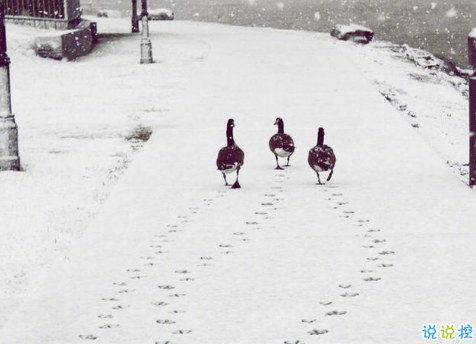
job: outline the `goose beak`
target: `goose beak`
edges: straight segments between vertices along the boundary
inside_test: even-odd
[[[277,119],[273,125],[277,125],[278,123]]]

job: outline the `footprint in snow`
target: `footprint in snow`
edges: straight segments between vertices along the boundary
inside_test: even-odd
[[[232,254],[235,252],[233,251],[226,251],[222,252],[222,254],[226,254],[227,255]]]
[[[176,344],[170,341],[156,341],[155,344]]]
[[[213,260],[213,257],[200,257],[201,260]]]
[[[136,276],[132,276],[129,278],[134,279],[141,279],[149,277],[146,275],[134,275]]]
[[[284,341],[284,344],[306,344],[304,343],[303,343],[299,340],[295,340],[297,341]]]
[[[384,243],[388,240],[382,239],[376,239],[372,241],[374,242],[372,243],[376,243],[376,244],[380,243]]]
[[[118,293],[131,293],[135,291],[135,289],[126,289],[118,291]]]
[[[180,298],[186,296],[186,294],[180,293],[177,293],[168,295],[170,297]]]
[[[259,223],[255,221],[250,221],[246,222],[246,225],[258,225]]]
[[[368,232],[372,232],[371,233],[375,232],[379,232],[382,230],[378,229],[369,229]]]
[[[374,271],[372,270],[362,270],[359,272],[364,273],[371,273]]]
[[[380,258],[376,257],[370,257],[365,259],[368,259],[366,260],[372,261],[376,261]]]
[[[184,278],[180,279],[180,281],[193,281],[196,279],[192,278]]]
[[[266,206],[270,206],[275,205],[271,202],[264,202],[262,203],[261,204],[261,205]]]
[[[383,263],[379,265],[376,266],[379,267],[385,268],[389,267],[393,267],[393,264],[383,264]]]
[[[332,304],[332,301],[321,301],[320,304],[324,306],[327,306]]]
[[[365,280],[363,281],[369,282],[374,281],[378,281],[382,279],[379,277],[369,277],[362,280]]]
[[[105,325],[99,326],[100,329],[108,329],[120,327],[120,325],[118,324],[107,324]]]
[[[128,308],[130,308],[130,305],[125,306],[121,305],[116,305],[118,306],[114,306],[112,309],[116,310],[120,310]]]
[[[312,335],[320,335],[328,333],[328,330],[324,329],[315,329],[307,332],[309,333],[307,334]]]
[[[355,297],[359,295],[358,293],[343,293],[345,294],[341,294],[340,296],[348,298],[346,297]]]
[[[171,333],[175,334],[179,334],[182,335],[191,333],[193,331],[191,330],[178,330]]]
[[[103,319],[112,319],[113,317],[113,315],[109,315],[110,314],[106,315],[98,315],[98,318]]]
[[[300,320],[302,321],[302,323],[310,324],[313,323],[317,322],[317,319],[311,319],[309,320],[305,319]]]
[[[175,314],[182,314],[186,312],[183,310],[174,310],[168,313]]]
[[[176,322],[172,320],[168,319],[160,319],[156,320],[156,323],[161,324],[175,324]]]
[[[232,245],[228,244],[220,244],[219,247],[224,248],[229,248],[234,247]]]
[[[88,335],[79,335],[80,340],[81,339],[88,340],[94,340],[98,339],[98,337],[90,334]]]
[[[180,274],[188,274],[192,272],[188,270],[183,269],[185,270],[175,270],[175,273]]]
[[[240,235],[244,235],[247,233],[243,232],[234,232],[233,235],[239,236]]]
[[[123,282],[114,282],[113,284],[117,286],[127,286],[127,283]]]
[[[259,211],[255,212],[255,214],[260,215],[265,215],[268,213],[263,211],[262,211]]]
[[[161,289],[168,290],[175,289],[175,287],[170,285],[159,285],[158,288]]]
[[[393,251],[382,251],[378,253],[381,255],[388,255],[395,254],[395,252]]]
[[[324,314],[327,316],[332,316],[339,315],[343,315],[347,313],[346,311],[331,311]]]
[[[347,289],[353,286],[351,284],[345,285],[341,285],[343,284],[339,285],[340,288]]]
[[[114,298],[102,298],[103,301],[120,301],[118,299]]]
[[[157,301],[159,302],[152,302],[152,305],[156,306],[161,307],[169,305],[168,303],[161,301]]]

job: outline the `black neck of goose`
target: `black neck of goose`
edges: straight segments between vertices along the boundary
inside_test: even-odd
[[[280,121],[277,123],[278,127],[278,134],[284,134],[284,125],[283,121]]]
[[[233,146],[235,144],[233,136],[233,127],[228,125],[226,133],[227,137],[227,146]]]
[[[318,133],[317,146],[323,146],[324,144],[324,130],[323,128],[319,128]]]

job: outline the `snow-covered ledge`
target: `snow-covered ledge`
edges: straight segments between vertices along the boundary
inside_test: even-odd
[[[78,57],[86,55],[90,53],[96,39],[96,24],[86,20],[82,20],[80,24],[75,29],[62,31],[50,31],[36,38],[34,44],[34,49],[37,55],[44,57],[56,59],[63,59],[72,60]]]
[[[330,34],[340,40],[349,40],[355,42],[366,44],[370,42],[373,39],[374,33],[371,29],[363,26],[353,24],[347,25],[341,25],[337,24],[332,30]]]

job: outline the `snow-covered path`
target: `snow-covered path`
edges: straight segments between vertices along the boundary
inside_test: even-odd
[[[23,307],[2,330],[0,343],[281,343],[422,342],[422,324],[474,324],[476,293],[470,282],[475,273],[473,248],[475,243],[476,203],[474,192],[458,181],[442,161],[363,77],[337,46],[310,33],[231,27],[207,24],[173,22],[151,24],[153,49],[160,50],[162,36],[192,45],[195,66],[180,97],[171,107],[168,119],[161,124],[112,194],[93,225],[66,258],[49,271],[31,292]],[[245,164],[240,175],[241,190],[226,189],[214,164],[217,152],[225,143],[226,119],[235,118],[235,140],[246,153]],[[316,177],[307,164],[307,152],[315,143],[319,126],[326,128],[326,140],[338,156],[333,180],[326,186],[316,186]],[[278,116],[285,120],[285,131],[292,135],[297,147],[289,168],[278,172],[267,142],[276,129],[272,124]]]

